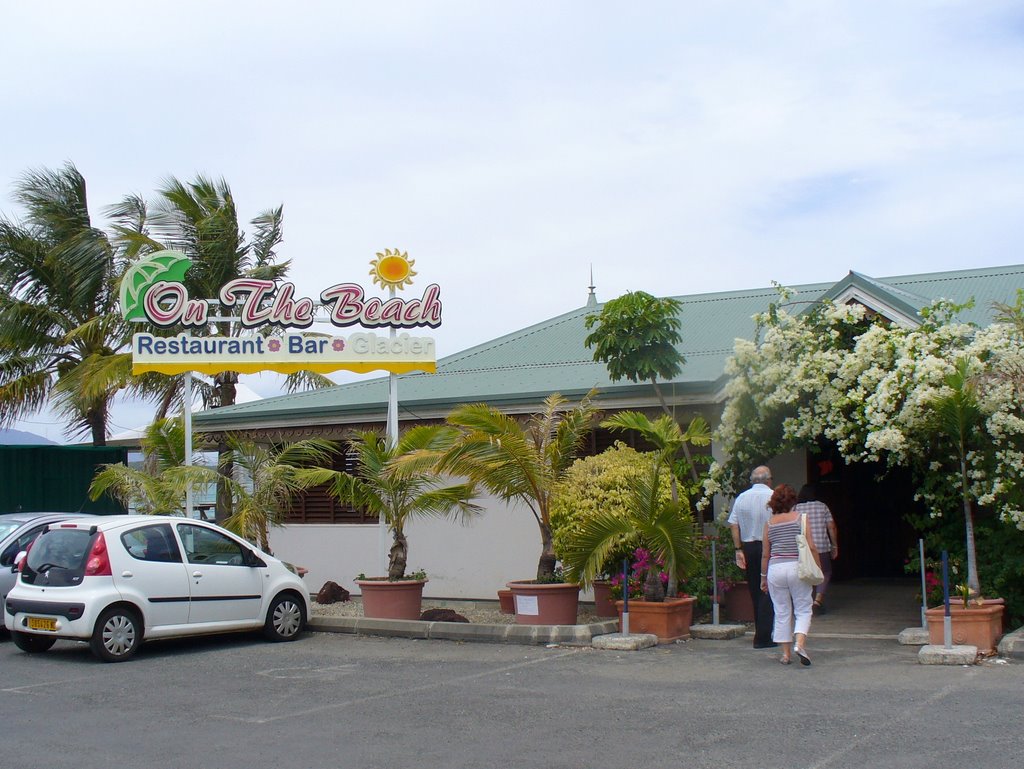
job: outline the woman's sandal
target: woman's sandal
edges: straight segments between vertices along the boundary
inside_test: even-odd
[[[801,647],[797,646],[798,647],[794,647],[794,651],[799,658],[801,665],[806,666],[811,666],[811,661],[805,650]]]
[[[790,665],[792,661],[790,657],[781,657],[779,660],[781,664],[786,665]]]

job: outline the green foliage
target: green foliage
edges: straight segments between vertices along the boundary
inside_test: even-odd
[[[734,552],[731,538],[727,533],[720,537],[699,536],[695,547],[699,558],[691,572],[682,583],[681,588],[687,594],[695,598],[694,610],[695,618],[712,610],[713,599],[712,582],[712,540],[717,544],[714,550],[715,572],[718,582],[718,593],[719,603],[723,601],[725,591],[746,578],[742,571],[736,566]]]
[[[647,578],[644,588],[645,601],[660,601],[665,599],[665,585],[661,578],[662,570],[668,575],[669,595],[674,596],[678,582],[692,572],[697,560],[695,544],[696,533],[692,515],[679,502],[664,498],[664,466],[657,453],[647,471],[627,480],[628,496],[623,511],[602,510],[581,522],[580,528],[565,540],[563,562],[570,577],[588,586],[605,569],[611,557],[627,543],[635,541],[650,555],[646,569]]]
[[[605,363],[612,381],[618,381],[624,378],[634,382],[670,379],[677,377],[685,360],[676,346],[681,342],[679,313],[681,306],[680,301],[670,298],[658,298],[641,291],[635,291],[606,302],[599,313],[588,315],[585,320],[586,329],[596,328],[585,339],[585,346],[594,349],[594,360]]]
[[[641,453],[617,441],[613,446],[600,454],[575,460],[556,487],[551,508],[551,524],[554,549],[558,558],[564,561],[568,543],[579,535],[585,522],[603,512],[624,518],[629,503],[630,483],[648,471],[654,460],[650,455]],[[622,542],[610,552],[598,572],[598,576],[616,574],[623,558],[631,556],[638,545],[635,539]],[[666,503],[672,499],[666,483],[661,495]]]

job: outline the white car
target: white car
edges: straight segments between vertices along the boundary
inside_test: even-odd
[[[293,641],[303,630],[311,608],[309,592],[302,579],[282,562],[214,524],[187,519],[121,515],[102,518],[77,519],[52,524],[37,538],[19,564],[19,580],[6,596],[3,618],[16,646],[29,653],[47,651],[58,638],[88,641],[94,654],[104,661],[124,661],[134,654],[143,640],[258,629],[273,641]]]

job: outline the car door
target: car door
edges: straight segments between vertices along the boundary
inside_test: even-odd
[[[188,566],[191,598],[189,616],[189,624],[214,624],[241,625],[262,623],[261,611],[266,569],[249,565],[248,549],[234,539],[212,528],[196,523],[177,523],[176,527]]]
[[[189,574],[170,523],[159,523],[135,527],[122,532],[119,538],[127,557],[118,557],[114,574],[117,587],[123,594],[132,594],[144,608],[147,628],[157,630],[164,627],[188,624],[191,595]]]

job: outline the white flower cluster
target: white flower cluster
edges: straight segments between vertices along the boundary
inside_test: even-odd
[[[725,371],[732,377],[726,389],[727,400],[716,438],[731,458],[727,465],[714,464],[705,492],[735,491],[751,464],[786,450],[809,446],[824,437],[834,442],[846,461],[884,461],[892,465],[908,465],[917,461],[940,482],[947,472],[954,488],[959,482],[959,466],[952,454],[935,454],[933,403],[951,393],[946,383],[958,360],[966,358],[978,374],[978,400],[985,417],[985,435],[968,458],[970,490],[980,504],[996,509],[1004,520],[1024,530],[1024,369],[1024,345],[1021,324],[997,323],[980,330],[956,321],[954,307],[939,303],[925,312],[926,322],[913,330],[868,317],[863,307],[825,304],[813,311],[795,316],[782,309],[756,316],[760,341],[738,340]],[[929,506],[938,501],[934,483],[918,493]]]

